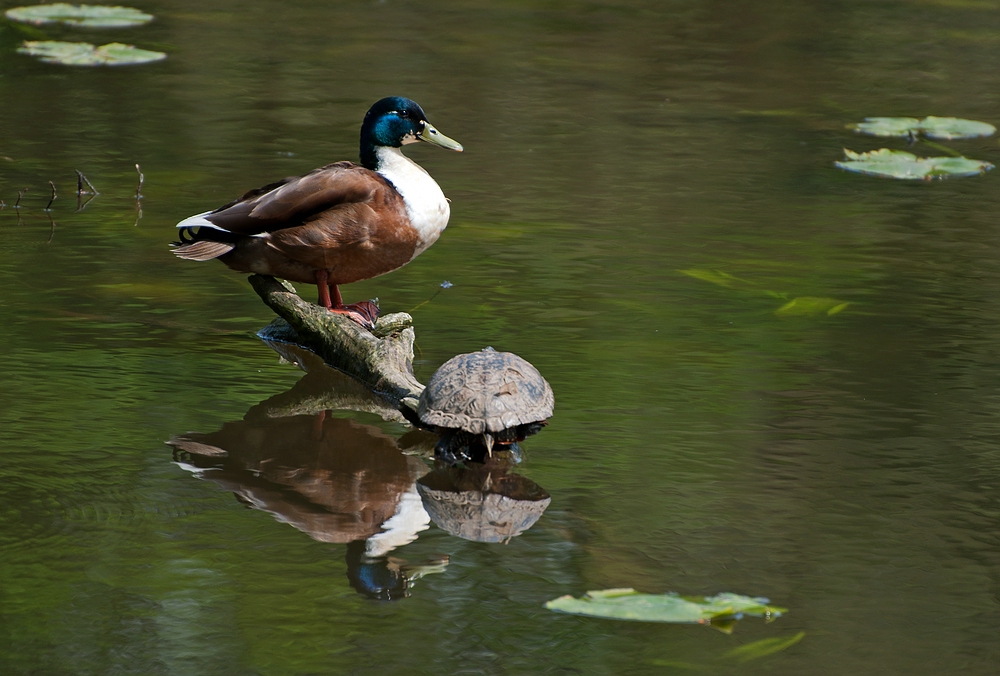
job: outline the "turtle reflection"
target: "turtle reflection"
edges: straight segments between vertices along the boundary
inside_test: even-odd
[[[443,467],[425,475],[417,481],[417,487],[427,512],[438,527],[455,536],[479,542],[506,542],[532,527],[551,502],[550,496],[537,484],[523,476],[508,473],[509,465],[489,464],[467,468]]]

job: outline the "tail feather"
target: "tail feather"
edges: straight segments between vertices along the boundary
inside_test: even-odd
[[[177,246],[172,251],[176,256],[182,259],[198,261],[205,261],[213,259],[228,253],[234,249],[235,245],[230,243],[207,240],[203,240]]]

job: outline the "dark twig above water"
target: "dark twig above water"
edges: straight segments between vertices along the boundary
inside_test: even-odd
[[[144,174],[142,173],[140,165],[136,162],[135,167],[138,176],[138,180],[135,193],[135,198],[138,202],[143,196],[141,193],[144,183]]]
[[[75,170],[78,177],[78,186],[77,195],[89,194],[97,196],[96,195],[100,194],[97,190],[82,172]],[[86,186],[86,189],[83,187]]]
[[[48,181],[51,189],[51,196],[49,201],[44,210],[47,212],[51,210],[51,206],[57,197],[57,193],[55,185],[52,181]]]

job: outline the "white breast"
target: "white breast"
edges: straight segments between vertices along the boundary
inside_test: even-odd
[[[439,186],[424,169],[402,154],[398,148],[383,147],[376,150],[379,163],[378,173],[390,181],[403,198],[411,224],[418,230],[419,239],[414,258],[435,242],[446,227],[450,216],[450,208],[448,202]]]

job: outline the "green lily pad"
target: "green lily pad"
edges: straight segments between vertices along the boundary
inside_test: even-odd
[[[72,5],[65,2],[13,8],[5,12],[6,17],[15,21],[37,25],[57,23],[80,27],[129,27],[142,25],[152,20],[153,16],[131,7],[90,5]]]
[[[908,137],[919,132],[921,120],[914,118],[902,117],[898,118],[886,117],[868,117],[864,122],[848,126],[858,132],[872,136],[885,137]]]
[[[43,62],[77,66],[126,65],[147,63],[161,60],[167,57],[165,53],[140,49],[133,46],[119,43],[112,43],[96,47],[90,43],[76,42],[41,41],[25,41],[17,52],[39,57]]]
[[[922,179],[927,180],[938,178],[976,176],[992,169],[994,165],[988,162],[969,159],[964,157],[937,157],[921,158],[908,152],[884,148],[866,153],[857,153],[844,149],[847,160],[835,162],[836,167],[852,172],[875,176],[908,180]]]
[[[996,131],[996,126],[987,123],[959,118],[929,116],[922,121],[921,130],[927,138],[942,140],[963,139],[992,136]]]
[[[938,140],[948,140],[963,139],[992,136],[996,131],[996,127],[987,123],[959,118],[929,116],[922,120],[905,117],[869,117],[863,122],[848,127],[862,133],[873,136],[906,138],[922,134],[928,138]]]
[[[546,602],[545,607],[550,610],[572,614],[626,620],[694,624],[708,624],[713,620],[739,617],[745,614],[773,618],[785,613],[785,609],[769,606],[767,599],[749,597],[737,594],[725,593],[710,597],[682,597],[673,593],[656,595],[639,593],[632,589],[610,589],[588,592],[578,599],[568,595]]]

